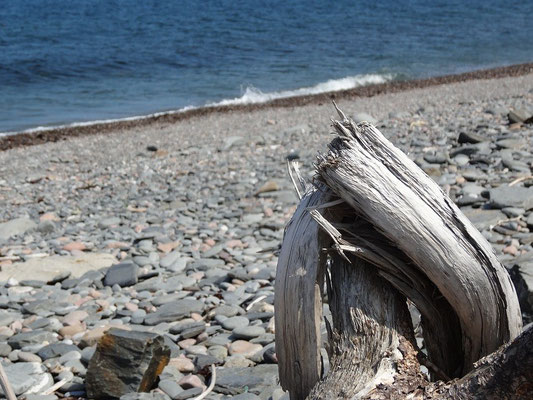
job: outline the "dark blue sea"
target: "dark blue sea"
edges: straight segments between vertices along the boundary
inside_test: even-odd
[[[458,0],[436,1],[332,1],[292,0],[273,1],[69,0],[1,0],[0,5],[0,132],[11,132],[40,127],[139,116],[157,112],[216,104],[257,102],[279,97],[342,89],[394,79],[406,79],[435,76],[533,61],[533,1]]]

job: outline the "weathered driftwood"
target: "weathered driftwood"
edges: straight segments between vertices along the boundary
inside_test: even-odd
[[[326,259],[325,254],[321,252],[321,245],[327,243],[328,238],[320,229],[317,223],[306,209],[329,201],[331,193],[314,190],[303,197],[285,232],[285,240],[295,245],[282,247],[279,258],[286,261],[280,269],[278,265],[275,287],[275,309],[280,311],[275,313],[276,343],[284,344],[275,346],[278,358],[284,360],[279,366],[280,381],[285,388],[290,386],[291,394],[297,398],[304,398],[321,377],[320,340],[320,322],[322,314],[321,288],[318,277],[323,275]]]
[[[424,337],[429,359],[424,361],[436,378],[462,377],[472,369],[476,361],[518,336],[521,330],[521,316],[515,291],[507,272],[497,259],[488,243],[437,185],[404,154],[393,146],[378,130],[366,123],[357,125],[340,114],[342,121],[332,121],[338,135],[331,143],[329,153],[319,157],[316,167],[319,185],[305,194],[287,229],[279,258],[276,282],[276,341],[281,383],[294,399],[303,399],[310,393],[312,398],[360,398],[377,393],[376,388],[396,388],[402,393],[410,393],[411,385],[420,388],[428,384],[418,370],[417,350],[403,297],[409,298],[421,312]],[[320,353],[321,292],[328,254],[331,274],[329,293],[333,324],[328,336],[332,368],[323,380]],[[340,255],[331,255],[332,249]]]

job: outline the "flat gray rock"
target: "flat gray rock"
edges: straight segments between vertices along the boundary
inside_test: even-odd
[[[40,280],[46,282],[52,281],[61,274],[70,273],[72,278],[78,278],[88,271],[95,270],[111,266],[116,260],[114,256],[110,254],[100,253],[85,253],[75,256],[53,256],[42,258],[34,258],[24,262],[18,262],[8,266],[4,266],[0,272],[0,282],[6,282],[10,277],[20,281],[26,279],[31,276],[33,280]]]
[[[245,388],[248,387],[248,392],[255,394],[261,393],[268,386],[276,387],[278,374],[277,365],[257,365],[256,367],[250,368],[219,368],[217,371],[217,379],[215,385],[215,391],[219,393],[230,395],[236,395],[245,392]]]
[[[487,210],[479,208],[464,208],[460,210],[465,214],[465,215],[473,224],[478,230],[482,231],[496,225],[499,221],[507,219],[507,216],[499,210]]]
[[[533,187],[526,188],[524,187],[503,185],[501,186],[490,190],[490,204],[493,208],[516,207],[524,208],[527,210],[533,207]]]
[[[6,222],[0,223],[0,240],[6,240],[15,235],[21,235],[34,229],[37,227],[37,224],[27,217],[20,217]]]
[[[121,263],[112,266],[107,272],[104,279],[104,285],[108,286],[112,286],[116,284],[122,287],[131,286],[137,283],[138,279],[138,265],[131,263]]]
[[[249,340],[258,337],[264,334],[265,334],[265,329],[263,327],[259,326],[246,326],[242,327],[238,327],[234,329],[233,328],[232,335],[236,338],[240,339]]]
[[[197,300],[189,299],[183,299],[164,304],[155,312],[147,314],[144,320],[144,325],[156,325],[163,322],[171,322],[182,319],[183,317],[190,316],[191,312],[201,312],[205,304]]]
[[[52,333],[48,331],[42,330],[34,330],[36,331],[22,332],[14,335],[8,339],[8,343],[12,348],[17,349],[21,349],[27,346],[45,344],[46,342],[51,343],[58,341],[57,337]]]
[[[233,330],[240,327],[245,327],[249,325],[249,319],[245,317],[241,316],[236,316],[225,319],[222,323],[222,327],[225,329],[234,331]]]
[[[35,362],[20,362],[9,365],[3,367],[16,395],[39,393],[52,386],[54,382],[51,374],[47,373],[45,368],[42,364]],[[0,394],[3,394],[1,387],[0,388]]]

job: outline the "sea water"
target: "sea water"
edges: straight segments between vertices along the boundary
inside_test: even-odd
[[[158,112],[221,104],[261,102],[276,98],[346,89],[390,80],[428,77],[533,61],[533,1],[458,0],[436,1],[358,1],[266,0],[228,1],[130,0],[2,0],[0,8],[0,133],[14,132],[32,128],[98,120],[119,119]]]

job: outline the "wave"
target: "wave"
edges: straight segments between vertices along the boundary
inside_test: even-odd
[[[89,126],[99,124],[139,120],[175,114],[201,108],[210,108],[222,106],[264,103],[277,99],[309,95],[346,90],[368,85],[384,83],[397,77],[393,74],[361,74],[338,79],[334,79],[319,83],[313,86],[300,88],[292,90],[269,92],[264,93],[259,89],[252,86],[247,86],[244,90],[242,96],[231,99],[226,99],[216,102],[211,102],[201,106],[189,106],[176,110],[158,112],[139,116],[134,116],[112,119],[107,119],[48,126],[41,126],[16,132],[0,132],[0,137],[10,135],[21,133],[29,133],[75,127]]]
[[[277,99],[308,95],[312,95],[327,92],[341,91],[367,85],[384,83],[395,78],[395,74],[361,74],[338,79],[334,79],[319,83],[313,86],[290,90],[263,93],[260,89],[250,86],[246,87],[242,96],[237,98],[229,99],[225,99],[221,101],[207,104],[207,106],[218,106],[244,104],[262,103]]]

